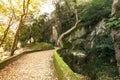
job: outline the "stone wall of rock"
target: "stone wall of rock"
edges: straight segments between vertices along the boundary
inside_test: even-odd
[[[119,71],[119,76],[120,74],[120,29],[116,29],[115,31],[115,29],[111,29],[111,35],[114,42],[115,51],[116,55],[117,64]],[[112,15],[118,17],[120,17],[120,0],[113,0],[112,9]]]
[[[118,17],[120,17],[120,0],[113,0],[112,9],[112,15],[114,15]]]

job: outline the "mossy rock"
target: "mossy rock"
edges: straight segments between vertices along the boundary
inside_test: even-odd
[[[62,59],[56,51],[54,53],[54,64],[58,75],[58,79],[61,80],[80,80],[80,76],[72,71],[69,67]]]

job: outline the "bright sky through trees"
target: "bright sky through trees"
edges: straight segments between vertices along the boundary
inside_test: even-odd
[[[42,5],[40,9],[41,10],[41,14],[48,13],[50,16],[51,12],[53,12],[55,9],[53,3],[52,5],[53,0],[46,0],[46,2],[42,2]]]

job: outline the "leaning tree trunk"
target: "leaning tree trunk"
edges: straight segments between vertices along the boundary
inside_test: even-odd
[[[120,74],[120,29],[117,29],[111,28],[110,34],[114,42],[115,53],[117,62],[118,69],[119,71],[119,76]],[[120,17],[120,0],[115,0],[113,1],[112,10],[112,15],[118,17]]]
[[[15,35],[13,44],[11,50],[11,56],[15,55],[14,54],[15,49],[16,50],[19,38],[19,32],[21,28],[24,23],[28,13],[28,8],[30,0],[27,1],[27,4],[25,3],[26,1],[24,0],[23,3],[23,14],[21,16],[19,24]]]
[[[23,14],[21,17],[21,20],[20,20],[18,28],[15,35],[13,44],[11,50],[11,56],[15,55],[14,54],[15,49],[16,51],[18,41],[19,35],[19,29],[20,31],[22,24],[23,26]]]
[[[65,36],[71,32],[75,29],[76,29],[77,25],[79,21],[78,19],[78,15],[76,5],[76,1],[74,1],[75,3],[75,9],[76,21],[75,25],[71,28],[65,32],[61,34],[57,41],[57,45],[63,48],[64,46],[63,45],[63,41],[62,40],[64,37]]]
[[[4,32],[4,35],[1,41],[0,46],[2,46],[3,42],[4,44],[5,38],[6,38],[10,28],[12,24],[13,17],[13,13],[12,16],[11,16],[9,21],[8,26]]]

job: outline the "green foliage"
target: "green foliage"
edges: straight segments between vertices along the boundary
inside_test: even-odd
[[[38,18],[34,19],[34,20],[33,24],[29,25],[23,25],[23,26],[20,31],[20,41],[22,45],[22,47],[23,47],[29,43],[27,42],[31,42],[28,44],[31,44],[35,42],[50,42],[51,35],[52,33],[52,28],[51,30],[52,24],[51,26],[52,20],[50,19],[51,20],[46,20],[45,22],[46,15],[40,15]]]
[[[12,45],[11,43],[13,42],[13,36],[14,34],[12,30],[9,30],[7,35],[2,45],[2,46],[0,46],[1,47],[3,47],[4,50],[10,50]],[[1,42],[4,36],[4,32],[6,29],[4,25],[0,25],[0,42]]]
[[[113,42],[111,37],[109,33],[106,31],[102,33],[101,33],[94,38],[95,43],[95,47],[99,55],[99,57],[113,57],[115,55],[114,52],[115,54]]]
[[[41,29],[40,22],[41,22],[43,18],[41,19],[37,18],[39,19],[35,19],[33,24],[31,25],[23,25],[21,29],[19,34],[21,34],[19,36],[21,37],[19,38],[22,46],[23,47],[28,44],[28,42],[29,40],[32,44],[32,42],[36,42],[40,41],[41,35]],[[30,40],[33,39],[33,41]]]
[[[52,44],[44,42],[40,42],[42,43],[37,43],[33,44],[30,48],[34,50],[42,50],[53,49],[54,48]]]
[[[19,37],[20,41],[20,42],[24,43],[28,43],[27,42],[30,38],[30,33],[31,35],[30,30],[30,26],[25,25],[21,28],[20,33],[20,39]]]
[[[32,26],[31,27],[32,33],[31,31],[31,36],[36,42],[40,41],[41,35],[41,27],[39,23],[40,23],[40,21],[36,22],[38,21],[34,22]]]
[[[55,50],[54,55],[54,64],[58,75],[58,79],[61,80],[81,80],[79,79],[80,77],[80,76],[74,73],[69,67],[62,59]]]
[[[96,49],[94,49],[90,52],[89,53],[86,58],[84,58],[82,63],[80,63],[78,62],[82,60],[82,59],[76,56],[76,57],[70,54],[71,52],[71,50],[67,49],[60,49],[62,50],[58,50],[60,51],[58,52],[63,59],[72,70],[80,74],[86,75],[87,76],[91,78],[91,80],[103,80],[101,79],[106,80],[117,80],[118,76],[117,66],[116,63],[115,59],[114,62],[112,62],[108,61],[109,56],[107,56],[103,58],[104,57],[99,57],[99,54]],[[115,58],[115,56],[111,56],[114,58]]]
[[[89,4],[88,5],[81,13],[78,13],[81,15],[79,15],[81,19],[81,22],[86,26],[90,26],[94,25],[103,18],[106,17],[108,17],[111,12],[111,10],[112,0],[107,1],[109,0],[91,0],[93,1]]]
[[[116,63],[110,63],[106,62],[106,60],[101,58],[101,59],[96,56],[97,52],[96,54],[90,54],[88,57],[86,62],[82,65],[81,66],[81,73],[86,75],[92,78],[90,79],[92,80],[117,80],[118,76],[117,66]]]
[[[114,15],[113,17],[112,17],[107,20],[106,21],[106,26],[108,29],[112,28],[116,29],[120,28],[120,18],[115,17]]]
[[[93,49],[87,49],[87,57],[85,58],[85,62],[83,64],[79,64],[78,62],[80,59],[81,58],[76,59],[76,57],[70,55],[71,51],[71,48],[77,50],[77,49],[81,50],[81,49],[85,50],[84,48],[88,45],[84,45],[89,42],[87,42],[85,43],[85,37],[89,37],[90,35],[91,34],[86,34],[81,37],[76,38],[74,32],[71,33],[64,37],[67,37],[63,40],[65,43],[66,48],[70,48],[63,50],[62,48],[61,54],[63,54],[62,57],[64,61],[68,64],[73,71],[81,71],[78,73],[83,73],[81,74],[86,75],[92,78],[90,79],[93,80],[116,80],[118,75],[118,72],[115,57],[115,53],[112,39],[107,31],[102,31],[105,33],[100,33],[100,34],[95,36],[93,43],[95,43],[95,46],[94,44]],[[93,0],[81,11],[83,12],[78,12],[79,14],[79,18],[81,19],[81,23],[79,24],[83,23],[83,25],[88,27],[89,26],[93,26],[98,23],[98,22],[104,18],[108,18],[111,12],[112,0]],[[68,28],[67,26],[72,25],[74,24],[70,23],[67,22],[64,24],[62,24],[62,27]],[[117,24],[118,26],[119,22],[113,22],[108,24],[112,25],[110,24]],[[65,17],[63,16],[62,18],[60,15],[60,19],[63,20],[64,20]],[[73,66],[77,68],[72,68]],[[66,26],[65,24],[69,24]],[[64,73],[60,73],[58,74],[62,74]],[[74,17],[75,16],[71,17],[74,18]],[[112,22],[114,20],[113,18]],[[75,19],[73,22],[74,23]],[[87,29],[86,32],[88,29],[87,27]],[[70,17],[69,19],[71,19]],[[71,35],[72,34],[74,35]],[[75,69],[77,70],[74,70]]]
[[[91,50],[87,49],[87,56],[82,64],[78,63],[81,58],[79,58],[75,57],[70,54],[71,53],[71,49],[63,49],[59,52],[64,61],[69,65],[72,70],[81,74],[83,74],[90,77],[91,79],[92,80],[116,80],[118,77],[117,64],[116,66],[115,54],[113,42],[111,37],[109,33],[106,30],[102,32],[95,36],[93,40],[94,40],[94,46]],[[72,46],[73,46],[74,41],[80,45],[82,45],[78,43],[80,43],[82,40],[82,43],[86,43],[84,41],[84,39],[78,38],[74,38],[74,40],[72,42]],[[79,46],[77,46],[73,49],[78,49],[80,50],[83,49]],[[86,45],[83,46],[86,47]],[[79,67],[80,66],[82,67]]]
[[[74,8],[73,1],[69,0],[62,0],[58,1],[55,5],[56,11],[55,9],[55,14],[57,19],[59,23],[57,24],[58,26],[58,28],[60,32],[59,34],[60,34],[66,31],[72,27],[75,23],[75,14],[73,12]],[[62,6],[61,3],[62,3],[64,2],[64,3]],[[58,25],[59,24],[61,25]]]

